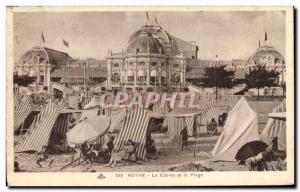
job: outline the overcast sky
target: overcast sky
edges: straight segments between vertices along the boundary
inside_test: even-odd
[[[16,60],[28,50],[34,46],[41,45],[51,48],[68,52],[73,58],[85,58],[90,57],[104,59],[109,49],[115,52],[120,52],[126,49],[130,35],[141,26],[145,24],[147,19],[145,12],[96,12],[74,13],[50,13],[52,12],[40,13],[15,13],[14,18],[14,55]],[[154,21],[155,16],[161,26],[171,34],[187,41],[196,41],[199,48],[199,59],[214,59],[215,55],[218,54],[220,59],[247,59],[255,50],[258,46],[258,41],[261,40],[261,44],[264,44],[264,34],[266,29],[268,34],[268,40],[267,44],[274,46],[281,54],[285,55],[285,13],[277,11],[259,12],[222,12],[200,11],[196,12],[149,12],[150,20]],[[62,39],[66,40],[70,46],[69,48],[62,46]],[[46,43],[42,45],[41,36],[42,31],[44,35]]]

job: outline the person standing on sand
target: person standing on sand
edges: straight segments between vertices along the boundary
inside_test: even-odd
[[[48,163],[48,167],[51,167],[52,163],[53,163],[54,159],[50,159],[47,153],[47,146],[43,146],[42,149],[43,150],[38,153],[39,157],[39,159],[35,162],[40,166],[38,167],[42,168],[42,165],[40,163],[44,161],[50,160],[49,165]]]
[[[182,142],[182,146],[181,151],[182,149],[182,152],[185,145],[187,149],[187,146],[188,134],[187,127],[185,126],[180,133],[180,135]]]

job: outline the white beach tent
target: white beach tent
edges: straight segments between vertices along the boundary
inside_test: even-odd
[[[212,156],[212,161],[235,161],[235,157],[238,150],[245,144],[252,141],[259,140],[258,123],[258,118],[257,113],[252,110],[249,105],[246,99],[242,97],[233,108],[229,113],[228,118],[226,122],[223,130],[212,152],[213,158]]]

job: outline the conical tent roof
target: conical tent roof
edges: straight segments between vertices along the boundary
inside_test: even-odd
[[[221,134],[212,152],[213,156],[212,161],[235,161],[235,156],[238,150],[245,144],[251,141],[259,140],[258,125],[258,118],[257,113],[252,110],[249,105],[246,99],[243,96],[229,113],[227,121]]]

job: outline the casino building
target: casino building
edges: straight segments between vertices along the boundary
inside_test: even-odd
[[[160,26],[156,25],[150,25],[146,24],[132,34],[129,39],[127,48],[120,53],[114,53],[109,51],[106,59],[107,63],[107,88],[115,89],[119,90],[124,88],[128,89],[163,88],[175,88],[179,86],[183,87],[186,86],[186,76],[188,64],[193,60],[197,59],[198,48],[195,42],[187,42],[169,34],[169,33]]]
[[[267,69],[272,70],[279,72],[279,77],[278,82],[279,86],[280,84],[285,82],[286,75],[286,66],[284,57],[273,47],[268,45],[262,45],[264,46],[259,46],[255,52],[250,56],[246,63],[246,68],[249,69],[256,67],[258,65],[265,65]]]

